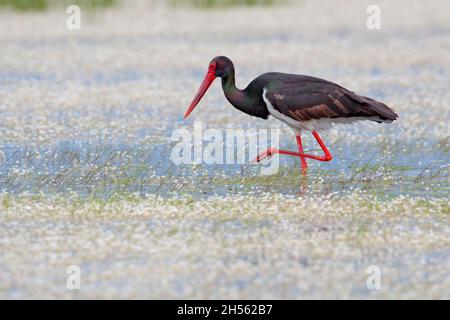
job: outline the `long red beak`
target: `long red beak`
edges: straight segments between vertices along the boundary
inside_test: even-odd
[[[202,98],[216,77],[213,72],[208,71],[194,98],[186,112],[185,111],[184,119],[187,118],[190,113],[191,113]]]

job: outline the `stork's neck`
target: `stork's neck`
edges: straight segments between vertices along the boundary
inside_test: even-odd
[[[227,75],[222,78],[222,88],[227,99],[235,108],[245,113],[256,116],[259,116],[259,110],[256,109],[258,104],[257,101],[260,98],[248,90],[241,90],[235,87],[235,78],[234,69]]]

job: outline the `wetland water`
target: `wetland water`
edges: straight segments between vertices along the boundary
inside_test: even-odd
[[[383,1],[383,27],[375,32],[365,28],[365,5],[361,3],[306,1],[292,7],[278,6],[259,8],[206,10],[154,8],[146,10],[131,5],[88,14],[79,32],[65,29],[65,13],[55,9],[34,13],[0,12],[0,191],[0,298],[364,298],[449,298],[450,232],[448,197],[449,193],[450,5],[442,1],[430,1],[425,8],[420,1]],[[307,182],[300,176],[298,159],[281,156],[279,170],[275,175],[261,175],[261,165],[239,164],[216,164],[176,165],[170,161],[173,131],[184,128],[193,133],[194,121],[201,121],[205,129],[281,129],[280,146],[295,151],[293,133],[275,120],[263,121],[238,112],[226,102],[217,80],[187,121],[181,119],[198,86],[211,58],[223,53],[235,61],[237,86],[243,88],[253,78],[266,71],[294,72],[326,78],[352,90],[387,103],[399,113],[399,120],[389,125],[363,123],[347,126],[341,125],[321,134],[335,158],[327,163],[311,161]],[[382,290],[368,290],[366,269],[373,264],[382,269]],[[75,264],[82,270],[81,290],[68,290],[66,269]],[[319,151],[310,134],[304,134],[305,150]],[[319,20],[325,6],[334,14]],[[235,22],[224,29],[231,15]]]
[[[151,194],[177,196],[191,195],[195,198],[215,195],[246,194],[260,191],[265,193],[270,184],[270,191],[285,194],[297,194],[302,183],[302,178],[299,171],[298,160],[280,156],[278,172],[273,175],[261,175],[260,167],[268,164],[253,165],[249,164],[174,164],[171,159],[171,153],[175,143],[168,136],[163,142],[153,142],[143,145],[128,143],[115,144],[84,141],[62,141],[53,145],[35,146],[3,145],[0,186],[2,191],[13,194],[28,193],[55,193],[75,192],[83,196],[94,194],[99,197],[106,198],[117,192],[126,192],[137,193],[143,196]],[[445,147],[431,141],[416,141],[412,143],[399,142],[392,147],[384,145],[370,143],[370,135],[377,132],[378,126],[359,124],[356,129],[345,129],[349,134],[360,135],[362,130],[366,132],[368,143],[360,144],[337,140],[331,145],[334,157],[333,161],[325,164],[311,163],[306,191],[310,194],[319,193],[343,193],[355,190],[365,190],[386,196],[405,195],[416,195],[428,197],[447,196],[449,191],[448,152]],[[281,142],[292,150],[296,147],[291,138],[292,134],[286,130]],[[246,161],[250,162],[247,151]],[[313,143],[312,138],[307,141]]]

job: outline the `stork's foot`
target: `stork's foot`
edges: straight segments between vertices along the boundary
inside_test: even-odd
[[[273,154],[277,153],[278,150],[276,148],[270,147],[272,148],[269,148],[265,151],[259,154],[256,158],[249,162],[252,163],[258,163],[262,161],[264,159],[272,157]]]
[[[323,156],[316,156],[308,154],[300,154],[301,157],[303,157],[319,161],[323,162],[327,162],[332,160],[332,155],[330,154],[326,154]]]
[[[295,156],[302,158],[312,159],[315,160],[324,162],[331,161],[332,159],[332,155],[328,153],[323,156],[317,156],[308,154],[300,153],[284,150],[279,150],[275,148],[268,148],[267,150],[258,155],[255,159],[250,162],[253,163],[257,163],[261,161],[266,158],[269,158],[275,154],[281,154]],[[306,168],[307,166],[308,165],[303,166]]]
[[[275,154],[281,154],[295,156],[300,156],[300,154],[298,153],[286,150],[282,150],[274,148],[275,147],[270,147],[265,151],[259,154],[256,159],[252,160],[251,163],[256,163],[260,162],[264,159],[269,158]]]

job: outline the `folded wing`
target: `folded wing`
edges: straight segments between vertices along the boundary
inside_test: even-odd
[[[391,108],[380,102],[370,98],[358,95],[334,83],[314,77],[286,75],[286,79],[279,79],[279,84],[274,88],[268,88],[266,91],[266,97],[275,109],[287,116],[299,121],[307,121],[312,119],[335,118],[365,117],[371,120],[382,122],[383,121],[394,121],[398,116]]]

